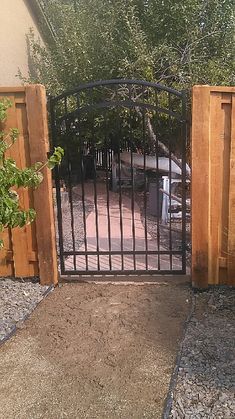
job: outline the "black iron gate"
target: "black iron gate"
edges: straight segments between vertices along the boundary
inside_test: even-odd
[[[186,248],[190,201],[188,195],[190,170],[186,163],[186,106],[184,93],[153,83],[135,80],[110,80],[89,83],[51,99],[51,121],[53,146],[61,145],[66,153],[62,164],[54,173],[56,193],[56,202],[58,251],[61,274],[69,275],[88,274],[114,274],[157,273],[186,274]]]

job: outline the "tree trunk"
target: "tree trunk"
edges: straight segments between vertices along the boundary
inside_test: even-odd
[[[181,161],[176,157],[174,153],[170,153],[168,148],[165,144],[158,140],[157,139],[156,135],[154,132],[150,118],[148,114],[146,113],[145,123],[147,132],[148,132],[151,141],[153,145],[158,146],[159,146],[162,151],[166,156],[171,158],[174,162],[181,170],[182,171],[183,166]],[[191,177],[190,171],[189,171],[186,166],[186,175],[189,180]],[[142,114],[138,106],[136,108],[138,115],[142,117]]]

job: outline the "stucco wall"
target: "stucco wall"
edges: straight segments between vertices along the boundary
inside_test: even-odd
[[[33,16],[27,7],[27,2],[23,0],[0,0],[0,86],[13,86],[22,84],[18,77],[16,77],[19,68],[24,76],[28,76],[28,60],[26,40],[26,36],[31,26],[34,30],[36,35],[39,36],[35,20]]]

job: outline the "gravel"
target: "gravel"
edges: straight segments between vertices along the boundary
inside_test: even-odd
[[[182,344],[182,351],[180,360],[176,387],[173,391],[173,403],[169,417],[174,419],[179,418],[227,419],[235,417],[235,400],[234,396],[235,382],[235,290],[226,288],[216,288],[207,292],[195,294],[195,309],[188,325],[185,337]]]
[[[40,302],[50,289],[48,286],[41,286],[40,284],[27,281],[19,281],[7,278],[1,278],[0,281],[0,344],[19,327],[21,326],[21,322],[33,311],[39,302]]]

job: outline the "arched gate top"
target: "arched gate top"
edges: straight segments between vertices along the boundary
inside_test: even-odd
[[[66,91],[57,96],[51,98],[52,101],[56,101],[68,96],[78,93],[83,90],[90,89],[94,88],[94,87],[114,85],[134,85],[150,87],[154,88],[160,91],[164,91],[179,97],[183,97],[184,95],[184,91],[179,91],[169,87],[167,87],[161,84],[153,82],[149,82],[144,80],[132,79],[112,79],[110,80],[100,80],[88,83],[85,83],[80,85],[76,88]]]

